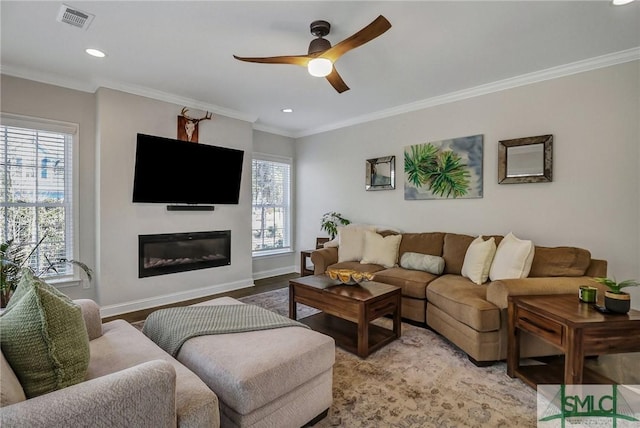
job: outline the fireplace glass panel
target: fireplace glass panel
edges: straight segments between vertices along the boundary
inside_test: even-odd
[[[139,235],[139,278],[145,277],[229,265],[231,264],[230,249],[230,241],[231,231],[213,231],[209,232],[203,232],[168,234]]]

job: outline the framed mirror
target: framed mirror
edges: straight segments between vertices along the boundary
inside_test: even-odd
[[[367,191],[374,190],[386,190],[395,189],[395,156],[388,156],[379,158],[369,159],[366,162],[366,185],[365,187]]]
[[[532,137],[499,141],[498,181],[500,184],[523,183],[552,182],[552,163],[553,135],[543,135]]]

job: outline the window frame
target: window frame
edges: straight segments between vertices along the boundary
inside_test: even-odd
[[[282,248],[261,250],[253,250],[253,223],[251,230],[251,238],[252,258],[260,258],[294,253],[293,244],[293,229],[292,225],[293,217],[293,158],[258,152],[252,153],[251,172],[251,180],[252,188],[251,201],[252,223],[253,221],[254,197],[253,193],[254,171],[254,161],[260,161],[284,164],[288,165],[289,169],[288,185],[285,210],[285,221],[286,235],[289,241],[287,246]]]
[[[33,130],[66,134],[70,136],[70,153],[66,153],[67,158],[70,158],[71,177],[69,181],[70,196],[65,193],[65,199],[70,198],[70,214],[65,222],[65,236],[67,244],[71,249],[66,248],[67,257],[76,260],[80,259],[78,250],[79,246],[79,160],[78,152],[79,138],[79,124],[75,123],[29,116],[0,112],[0,125]],[[47,282],[61,288],[79,286],[83,281],[78,268],[72,265],[72,274],[54,274],[46,276]]]

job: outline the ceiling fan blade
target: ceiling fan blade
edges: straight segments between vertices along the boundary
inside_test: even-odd
[[[334,63],[345,53],[370,41],[379,36],[391,28],[391,24],[384,16],[380,15],[371,23],[356,33],[323,52],[320,56],[321,57],[329,59]]]
[[[249,62],[259,63],[278,64],[289,64],[302,66],[307,67],[309,60],[314,58],[306,55],[290,56],[262,57],[241,57],[233,55],[235,59],[242,61]]]
[[[331,73],[325,77],[338,93],[344,92],[350,89],[343,80],[337,71],[334,66]]]

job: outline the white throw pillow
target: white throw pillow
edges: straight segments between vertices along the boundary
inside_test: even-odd
[[[364,248],[364,236],[366,231],[372,231],[372,228],[367,226],[357,227],[341,227],[343,226],[337,228],[338,232],[338,240],[339,244],[338,249],[338,262],[355,261],[359,261],[362,259]]]
[[[445,265],[445,261],[442,257],[419,253],[411,252],[405,252],[402,256],[400,262],[400,267],[411,270],[418,270],[423,271],[437,275],[441,275],[444,270]]]
[[[489,276],[492,281],[501,279],[522,278],[527,277],[531,269],[535,248],[531,240],[520,240],[510,232],[499,244],[491,267]]]
[[[496,251],[495,239],[492,237],[486,241],[483,240],[482,235],[473,240],[466,252],[461,272],[462,276],[468,278],[473,282],[480,285],[487,281],[492,264]]]
[[[365,224],[351,223],[344,226],[339,226],[336,228],[338,232],[342,228],[357,228],[366,230],[370,230],[376,232],[387,231],[391,231],[400,234],[401,230],[393,227],[380,225],[373,225]],[[339,247],[339,237],[337,234],[336,237],[333,239],[324,243],[323,244],[323,248]]]
[[[327,248],[338,247],[339,245],[338,235],[332,240],[328,241],[324,243],[323,244],[323,248]]]
[[[402,235],[391,235],[384,237],[374,232],[366,231],[364,241],[364,251],[361,263],[364,264],[376,264],[384,266],[386,268],[390,268],[395,266],[398,258],[398,253]]]

